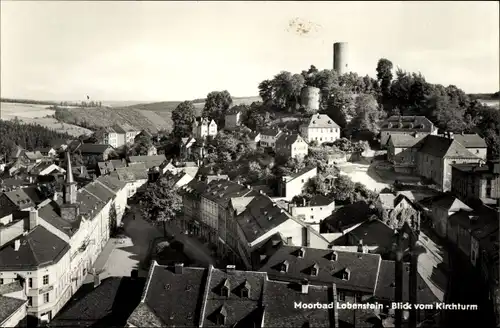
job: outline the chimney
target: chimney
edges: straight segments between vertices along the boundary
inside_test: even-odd
[[[307,199],[303,198],[303,207],[307,206],[306,205],[306,200]]]
[[[307,279],[303,279],[301,283],[301,293],[304,294],[308,294],[309,282]]]
[[[251,186],[249,185],[247,185],[247,189],[251,189]]]
[[[55,192],[54,193],[53,198],[52,196],[53,201],[57,201],[58,197],[58,195],[57,191]]]
[[[361,240],[363,239],[359,240],[358,246],[357,248],[357,252],[363,253],[363,240]]]
[[[20,241],[18,238],[16,241],[15,239],[14,245],[14,249],[15,251],[19,251],[20,245]]]
[[[100,274],[94,271],[94,288],[98,287],[100,285],[101,281]]]
[[[454,135],[453,132],[449,132],[449,139],[453,140],[454,139]]]
[[[258,193],[263,194],[263,191],[261,190],[258,191],[260,192]]]
[[[175,274],[182,274],[183,272],[184,263],[176,263],[174,267],[174,270]]]
[[[226,268],[226,272],[229,273],[233,273],[235,270],[235,265],[227,265]]]
[[[34,208],[30,210],[29,215],[29,226],[28,224],[29,231],[33,230],[38,224],[38,209]]]
[[[298,173],[299,170],[296,168],[295,171],[295,173]]]

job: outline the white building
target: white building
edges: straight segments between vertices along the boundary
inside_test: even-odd
[[[114,126],[105,128],[104,138],[103,142],[115,148],[118,148],[127,144],[133,144],[135,138],[141,131],[127,124],[115,124]]]
[[[317,195],[308,201],[307,202],[304,198],[302,203],[295,204],[291,203],[288,206],[290,214],[295,217],[301,219],[312,227],[319,232],[319,228],[320,222],[332,214],[335,209],[335,202],[334,200],[322,195]]]
[[[298,170],[289,176],[283,176],[281,181],[278,182],[279,192],[281,197],[286,200],[289,201],[302,193],[303,189],[310,179],[317,176],[317,167],[309,167],[302,170]]]
[[[217,129],[218,129],[217,125],[214,120],[210,120],[207,118],[197,118],[193,125],[193,127],[192,132],[195,138],[203,139],[209,136],[214,137],[217,135]]]
[[[148,171],[144,163],[138,163],[127,167],[119,168],[110,174],[110,176],[114,177],[123,182],[126,183],[127,197],[129,198],[135,195],[138,189],[144,185],[148,182]]]
[[[282,131],[278,129],[271,128],[267,128],[260,132],[260,145],[263,147],[269,147],[274,149],[275,147],[276,142],[278,138],[282,133]]]
[[[328,115],[324,114],[314,114],[310,119],[309,123],[301,126],[300,131],[301,134],[307,142],[315,141],[319,144],[329,142],[333,142],[340,138],[340,128]]]

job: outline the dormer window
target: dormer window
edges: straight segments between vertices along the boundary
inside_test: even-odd
[[[304,248],[300,248],[297,252],[297,256],[300,258],[304,258],[305,253],[305,249]]]
[[[318,276],[319,270],[319,266],[316,262],[311,268],[311,276]]]
[[[242,287],[240,291],[240,294],[242,298],[248,298],[249,296],[250,289],[250,285],[248,281],[245,281],[245,282]]]
[[[350,273],[351,273],[349,269],[347,267],[342,273],[342,280],[348,281],[350,278]]]
[[[216,313],[215,320],[217,325],[225,325],[226,322],[227,312],[224,306],[222,306],[217,314]]]
[[[284,273],[286,273],[288,271],[289,263],[286,259],[281,265],[281,267],[280,271]]]
[[[336,253],[335,251],[331,253],[330,256],[330,261],[337,261],[338,257],[337,251]]]
[[[221,296],[228,297],[229,297],[230,289],[230,287],[229,280],[226,279],[224,283],[221,287]]]

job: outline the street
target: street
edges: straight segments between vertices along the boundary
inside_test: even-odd
[[[147,260],[151,242],[155,239],[163,237],[163,228],[160,226],[155,226],[146,221],[136,211],[135,220],[133,213],[131,212],[123,218],[124,230],[122,238],[110,238],[106,245],[94,264],[94,268],[98,271],[104,270],[101,274],[101,279],[112,276],[130,276],[131,271],[135,269],[139,269],[139,276],[145,276],[148,272],[142,269],[140,264]],[[167,232],[184,245],[184,253],[195,262],[206,267],[210,264],[215,265],[216,261],[210,256],[210,252],[202,243],[195,239],[181,233],[178,228],[171,224],[167,224]],[[84,283],[89,283],[93,281],[93,277],[89,274]]]

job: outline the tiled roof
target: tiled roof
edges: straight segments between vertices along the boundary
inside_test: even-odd
[[[102,176],[98,178],[97,177],[96,181],[102,184],[109,189],[111,189],[115,194],[124,188],[125,188],[126,184],[127,183],[123,182],[116,178],[109,176]]]
[[[96,181],[93,181],[85,185],[84,189],[89,193],[101,200],[102,202],[106,203],[110,201],[115,195],[115,193]]]
[[[255,196],[259,195],[259,193],[240,184],[227,180],[213,180],[208,185],[208,189],[203,193],[202,197],[210,200],[224,207],[227,207],[231,198],[238,197],[248,197]]]
[[[296,141],[301,140],[303,141],[302,137],[299,134],[295,133],[293,134],[281,134],[276,141],[276,145],[279,146],[285,146],[287,147],[293,145]]]
[[[71,222],[62,218],[59,213],[59,206],[56,202],[52,202],[40,208],[38,212],[39,217],[70,237],[74,235],[79,228],[81,221],[80,219],[73,222]]]
[[[334,203],[334,199],[329,198],[323,195],[318,194],[318,195],[313,196],[310,201],[309,206],[325,206],[330,205],[333,201]]]
[[[143,163],[145,164],[147,169],[153,168],[154,167],[158,167],[163,163],[167,160],[166,159],[165,155],[154,155],[150,156],[130,156],[129,159],[130,163]]]
[[[50,327],[73,327],[77,328],[98,327],[125,327],[128,318],[135,308],[140,302],[145,283],[145,278],[132,279],[129,277],[111,277],[102,280],[99,286],[95,288],[93,284],[87,284],[82,286],[71,299],[50,323]]]
[[[195,197],[201,197],[201,196],[208,188],[208,184],[202,181],[194,179],[180,189],[179,191],[181,194],[188,195]]]
[[[327,304],[333,301],[333,285],[329,286],[314,286],[310,285],[306,294],[301,294],[301,287],[299,284],[271,281],[267,281],[264,297],[265,314],[264,312],[264,327],[294,327],[298,328],[307,327],[335,327],[334,322],[334,317],[330,314],[334,311],[311,309],[307,309],[295,308],[294,303],[299,302],[307,304],[314,304],[318,302],[321,304]]]
[[[109,175],[116,178],[117,178],[121,181],[134,181],[139,180],[148,179],[148,174],[147,169],[144,163],[138,163],[128,167],[118,168]]]
[[[204,316],[202,319],[202,326],[205,327],[219,326],[216,319],[222,308],[226,311],[224,326],[231,326],[237,323],[241,324],[245,323],[245,327],[251,327],[255,324],[259,326],[262,321],[262,315],[260,306],[266,280],[266,274],[260,272],[242,271],[236,270],[228,272],[211,268],[207,288],[204,292],[204,301],[202,308]],[[229,293],[229,298],[222,293],[222,287],[226,287]],[[249,295],[241,294],[245,288]]]
[[[365,221],[370,217],[372,211],[367,203],[363,201],[360,201],[353,204],[350,204],[337,209],[333,214],[326,218],[325,217],[324,223],[328,225],[331,228],[337,230],[345,230],[349,228]]]
[[[421,143],[420,152],[431,155],[435,157],[444,158],[466,158],[479,159],[479,158],[466,149],[463,145],[454,139],[447,138],[442,136],[433,135],[429,135],[423,139]]]
[[[0,326],[11,316],[23,306],[25,305],[27,301],[25,300],[21,300],[16,298],[3,296],[0,295]]]
[[[393,209],[404,199],[412,206],[414,206],[412,199],[408,196],[412,197],[413,196],[411,192],[412,191],[401,191],[403,192],[399,192],[395,195],[391,193],[380,193],[379,195],[379,199],[381,203],[383,208],[387,210],[391,210]]]
[[[331,119],[328,115],[324,114],[316,114],[311,116],[309,123],[307,126],[310,128],[339,128],[338,124]]]
[[[381,261],[380,270],[375,296],[377,299],[384,300],[395,300],[395,261]],[[420,304],[430,304],[439,301],[418,272],[417,274],[417,302]],[[409,302],[409,263],[403,263],[403,302]]]
[[[465,173],[480,175],[485,174],[494,174],[495,171],[494,168],[495,163],[493,161],[489,161],[485,164],[477,163],[454,164],[452,166],[453,168]]]
[[[274,137],[278,136],[281,132],[281,130],[273,128],[266,128],[261,131],[260,132],[261,136],[270,136]]]
[[[104,162],[98,162],[98,168],[101,175],[104,175],[114,171],[114,167],[112,163],[110,161],[106,161]]]
[[[23,291],[24,289],[23,284],[20,280],[16,280],[13,282],[9,283],[0,285],[0,295],[4,295],[16,292]]]
[[[182,273],[175,273],[174,267],[160,266],[153,262],[146,285],[141,303],[138,308],[134,311],[128,321],[137,326],[167,326],[198,327],[200,320],[199,316],[203,298],[204,284],[207,278],[207,270],[202,268],[184,268]]]
[[[238,215],[244,211],[248,205],[254,198],[254,196],[250,196],[252,197],[237,197],[231,198],[230,203],[230,204],[235,211],[236,211],[236,215]]]
[[[77,199],[79,206],[80,214],[85,215],[89,219],[93,219],[96,214],[104,207],[106,203],[99,199],[94,195],[88,192],[86,189],[82,188],[82,189],[78,190]]]
[[[455,212],[461,209],[471,211],[473,210],[459,199],[455,197],[450,194],[446,194],[446,195],[439,196],[434,199],[431,204],[432,207],[441,207],[447,209],[448,212]]]
[[[392,133],[390,135],[388,143],[392,144],[395,148],[409,148],[414,146],[428,135],[405,135],[398,133]]]
[[[267,272],[270,279],[300,282],[303,279],[307,279],[313,284],[318,285],[330,284],[335,283],[339,289],[355,290],[372,293],[375,291],[379,266],[381,259],[380,255],[354,252],[345,252],[303,247],[287,246],[282,246],[273,253],[258,271]],[[350,269],[350,275],[349,280],[343,280],[342,275],[346,269]],[[317,276],[311,276],[311,269],[316,263],[318,266],[318,271]],[[286,273],[281,271],[286,260],[288,263],[288,269]],[[303,258],[299,258],[299,251],[304,249]],[[332,253],[337,253],[336,260],[332,261]]]
[[[245,211],[239,216],[236,219],[239,226],[243,232],[248,242],[252,242],[260,237],[272,229],[291,219],[291,215],[286,211],[278,206],[267,196],[258,194],[248,205]]]
[[[25,236],[20,237],[20,247],[18,251],[14,250],[14,241],[3,247],[0,251],[0,268],[3,270],[23,270],[34,269],[57,263],[61,257],[69,251],[70,247],[67,243],[41,226],[37,226]]]
[[[81,144],[77,149],[83,154],[103,154],[106,150],[114,148],[109,145],[101,144],[96,144],[84,143],[86,144]]]
[[[368,246],[378,246],[387,250],[391,248],[394,240],[394,230],[378,219],[372,219],[364,222],[359,226],[348,233],[348,234],[341,237],[333,242],[334,245],[343,246],[357,246],[360,240],[362,244]],[[349,242],[348,236],[352,238],[355,241]]]
[[[126,161],[122,159],[123,160],[117,159],[113,159],[108,161],[113,165],[114,170],[115,169],[123,167],[126,167]]]
[[[26,151],[24,154],[28,159],[33,160],[42,159],[44,157],[39,151],[31,152]]]
[[[38,204],[42,201],[41,196],[39,192],[36,187],[31,187],[27,188],[21,188],[8,192],[4,193],[7,198],[16,206],[21,209],[25,209],[34,206]]]
[[[463,145],[464,147],[469,148],[487,148],[487,145],[484,139],[479,136],[480,135],[473,133],[475,134],[456,134],[454,135],[454,139]]]
[[[431,121],[424,116],[391,116],[384,121],[381,126],[381,129],[386,130],[419,130],[421,131],[432,132],[431,128],[435,127],[434,126]]]

